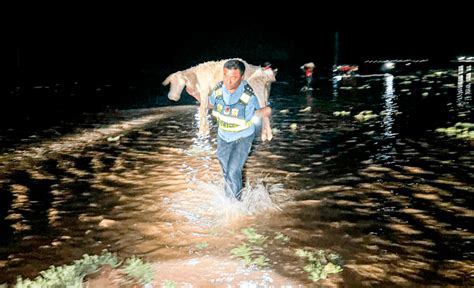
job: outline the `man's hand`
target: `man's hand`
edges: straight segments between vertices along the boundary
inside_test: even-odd
[[[259,117],[270,117],[272,113],[272,111],[271,107],[267,106],[265,107],[264,107],[258,110],[256,110],[255,114]]]

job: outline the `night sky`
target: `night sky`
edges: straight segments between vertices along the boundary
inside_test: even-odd
[[[339,32],[339,60],[344,63],[358,63],[368,59],[427,58],[437,61],[448,61],[460,54],[474,54],[474,49],[471,44],[473,32],[472,11],[463,3],[426,4],[401,1],[365,5],[359,1],[343,3],[339,2],[314,3],[294,1],[261,1],[257,6],[255,2],[240,1],[236,3],[226,2],[212,5],[198,1],[171,1],[162,6],[158,3],[147,5],[117,4],[105,7],[85,5],[78,5],[64,9],[60,6],[46,14],[43,9],[21,9],[18,16],[10,20],[5,30],[13,35],[12,41],[3,35],[2,68],[11,72],[18,69],[51,73],[72,73],[82,71],[124,71],[138,69],[180,69],[206,61],[238,56],[255,64],[271,61],[280,64],[308,61],[315,62],[317,66],[332,65],[334,60],[335,32]],[[19,60],[16,47],[21,47]]]
[[[56,95],[45,102],[30,93],[28,89],[42,83],[61,83],[64,87],[78,81],[93,91],[95,85],[110,83],[121,90],[112,95],[123,93],[123,100],[131,97],[122,91],[127,87],[145,85],[158,87],[155,94],[165,95],[161,82],[169,74],[207,61],[238,57],[258,66],[269,60],[275,68],[280,68],[280,79],[290,72],[298,73],[298,67],[307,62],[314,62],[319,76],[330,70],[335,61],[336,31],[338,36],[338,63],[359,64],[366,60],[395,59],[428,59],[436,65],[446,65],[458,55],[474,55],[472,43],[473,28],[470,15],[455,14],[418,11],[407,13],[412,8],[403,6],[391,15],[372,12],[340,15],[336,13],[326,16],[324,11],[315,10],[310,13],[301,10],[277,14],[270,12],[261,13],[253,11],[243,13],[248,17],[240,19],[241,14],[221,15],[223,17],[199,17],[195,15],[175,14],[176,21],[171,22],[157,15],[143,22],[123,19],[124,15],[119,15],[121,23],[105,22],[97,26],[89,24],[87,16],[79,19],[75,28],[64,30],[60,22],[54,23],[53,27],[40,29],[33,25],[27,26],[29,34],[14,32],[25,39],[16,48],[13,41],[4,47],[1,60],[4,78],[0,102],[6,112],[23,110],[23,105],[35,106],[41,104],[45,107],[56,106],[57,99],[64,100],[63,96]],[[84,89],[80,96],[84,103],[96,100]],[[156,95],[152,95],[141,107],[153,105]],[[24,87],[17,94],[10,92],[20,86]],[[98,106],[90,103],[82,107]],[[295,21],[296,17],[301,17],[300,21]],[[444,11],[444,7],[440,7],[439,11]],[[114,98],[112,102],[121,102]],[[123,103],[122,107],[130,107]]]
[[[365,60],[374,59],[428,58],[436,62],[447,62],[462,54],[474,54],[474,50],[470,44],[474,28],[464,25],[449,25],[441,23],[429,23],[405,27],[385,26],[378,27],[376,20],[370,25],[360,25],[356,27],[338,29],[311,22],[303,25],[288,23],[257,24],[214,28],[202,24],[186,30],[172,28],[176,23],[158,25],[156,30],[149,26],[145,29],[129,30],[122,34],[109,31],[95,32],[93,40],[79,34],[76,39],[69,37],[69,41],[48,43],[34,43],[21,48],[10,48],[4,56],[9,70],[13,71],[19,68],[36,74],[75,73],[86,71],[100,73],[115,72],[139,69],[162,69],[179,70],[205,61],[236,57],[240,57],[251,63],[258,64],[268,61],[282,65],[311,61],[320,66],[331,66],[334,61],[336,31],[338,31],[339,47],[339,63],[360,63]]]

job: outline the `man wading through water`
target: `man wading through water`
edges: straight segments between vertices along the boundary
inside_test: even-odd
[[[244,63],[238,60],[229,60],[224,64],[223,73],[223,80],[214,87],[209,96],[209,104],[212,111],[212,115],[217,118],[218,125],[217,148],[217,156],[223,172],[225,191],[227,196],[241,200],[242,194],[242,171],[249,154],[255,135],[256,128],[252,120],[254,116],[259,117],[271,115],[271,108],[267,106],[262,108],[260,106],[258,100],[249,84],[243,78],[245,67]]]

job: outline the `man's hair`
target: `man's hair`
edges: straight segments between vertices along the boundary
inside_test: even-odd
[[[235,59],[231,59],[226,62],[225,61],[224,68],[231,69],[237,69],[240,71],[240,75],[244,75],[245,71],[245,66],[243,62],[239,60]]]

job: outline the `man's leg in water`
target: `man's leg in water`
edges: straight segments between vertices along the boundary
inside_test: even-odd
[[[237,200],[241,200],[243,183],[242,175],[242,171],[249,154],[255,135],[253,134],[250,136],[236,140],[233,144],[233,148],[228,162],[227,169],[227,174],[226,181],[232,193]]]

